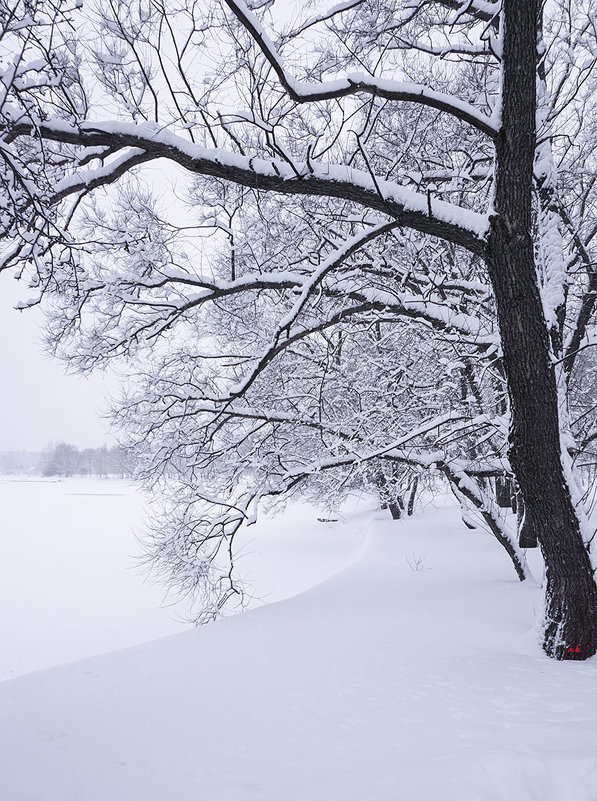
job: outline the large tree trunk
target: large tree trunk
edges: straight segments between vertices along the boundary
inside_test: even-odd
[[[546,596],[543,646],[547,654],[558,659],[586,659],[597,652],[597,588],[562,464],[556,379],[550,357],[549,334],[542,307],[534,258],[531,206],[535,141],[537,0],[504,0],[504,32],[502,125],[497,138],[495,204],[488,250],[488,265],[495,296],[502,339],[504,364],[511,408],[510,461],[522,494],[525,506],[533,521],[546,565]]]

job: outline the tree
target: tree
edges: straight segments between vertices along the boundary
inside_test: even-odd
[[[31,265],[30,281],[47,295],[52,345],[82,370],[121,356],[135,361],[143,388],[117,412],[132,430],[149,481],[172,480],[174,505],[167,513],[155,546],[181,583],[208,590],[216,609],[236,592],[228,561],[235,531],[251,516],[261,495],[275,497],[331,474],[363,480],[379,459],[443,471],[460,498],[476,507],[525,572],[493,497],[491,479],[506,474],[515,477],[526,539],[537,537],[546,565],[544,651],[556,659],[586,659],[597,651],[597,595],[586,519],[570,456],[581,450],[572,438],[567,391],[597,303],[597,274],[591,248],[597,229],[590,219],[595,207],[594,152],[596,29],[589,1],[561,0],[540,8],[538,0],[398,2],[349,2],[280,30],[272,2],[252,10],[240,0],[227,0],[206,10],[189,0],[178,5],[174,18],[158,0],[134,7],[115,0],[98,8],[95,37],[73,37],[66,14],[17,3],[3,28],[2,44],[20,54],[4,81],[7,97],[2,106],[6,234],[16,244],[5,250],[4,264]],[[384,374],[381,343],[369,334],[379,321],[382,333],[405,330],[417,353],[430,358],[443,338],[444,366],[436,358],[425,375],[455,373],[461,389],[457,403],[439,391],[431,415],[413,403],[406,413],[391,402],[400,392],[401,353]],[[167,160],[195,179],[184,185],[188,212],[159,207],[135,179],[140,165]],[[379,403],[354,404],[349,393],[364,382],[383,389]],[[350,350],[364,361],[347,382],[344,376]],[[203,247],[203,268],[197,235],[212,232],[218,247]],[[416,341],[420,329],[433,332],[434,343]],[[504,423],[509,426],[508,464],[504,459]],[[42,82],[25,80],[31,70],[44,76]],[[111,209],[101,193],[112,186]]]
[[[50,443],[43,451],[40,466],[42,475],[47,476],[58,476],[69,477],[81,472],[82,467],[81,454],[75,446],[64,442]]]
[[[68,477],[78,474],[104,478],[108,476],[117,476],[121,478],[133,478],[135,471],[134,461],[120,445],[109,448],[105,445],[97,448],[86,448],[80,451],[72,444],[61,442],[48,444],[42,453],[38,468],[44,477],[57,475]]]

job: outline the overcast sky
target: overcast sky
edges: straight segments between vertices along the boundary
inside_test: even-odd
[[[11,275],[3,273],[0,277],[0,362],[2,373],[0,397],[0,450],[40,450],[50,441],[68,441],[80,447],[95,447],[105,442],[111,443],[114,438],[109,435],[107,422],[100,417],[105,404],[105,383],[100,376],[87,379],[77,376],[67,376],[61,363],[42,354],[39,316],[37,310],[18,312],[13,308],[17,301],[27,296],[27,287],[20,287]]]

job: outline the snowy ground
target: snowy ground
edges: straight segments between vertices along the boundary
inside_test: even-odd
[[[0,798],[4,801],[197,801],[456,801],[595,801],[597,797],[597,661],[554,663],[543,657],[533,635],[534,609],[539,603],[537,587],[521,585],[492,538],[463,528],[454,509],[436,509],[398,525],[377,515],[371,520],[367,551],[346,570],[302,594],[201,628],[0,684]],[[313,546],[323,532],[332,539],[340,528],[363,529],[363,516],[339,524],[299,524]],[[295,528],[288,516],[277,523],[278,528]]]

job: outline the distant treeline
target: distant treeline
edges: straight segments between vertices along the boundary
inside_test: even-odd
[[[79,449],[70,443],[59,442],[49,444],[42,452],[16,451],[0,452],[0,474],[37,474],[48,477],[92,476],[103,477],[112,476],[130,479],[134,474],[134,462],[121,447],[104,445],[100,447]]]

